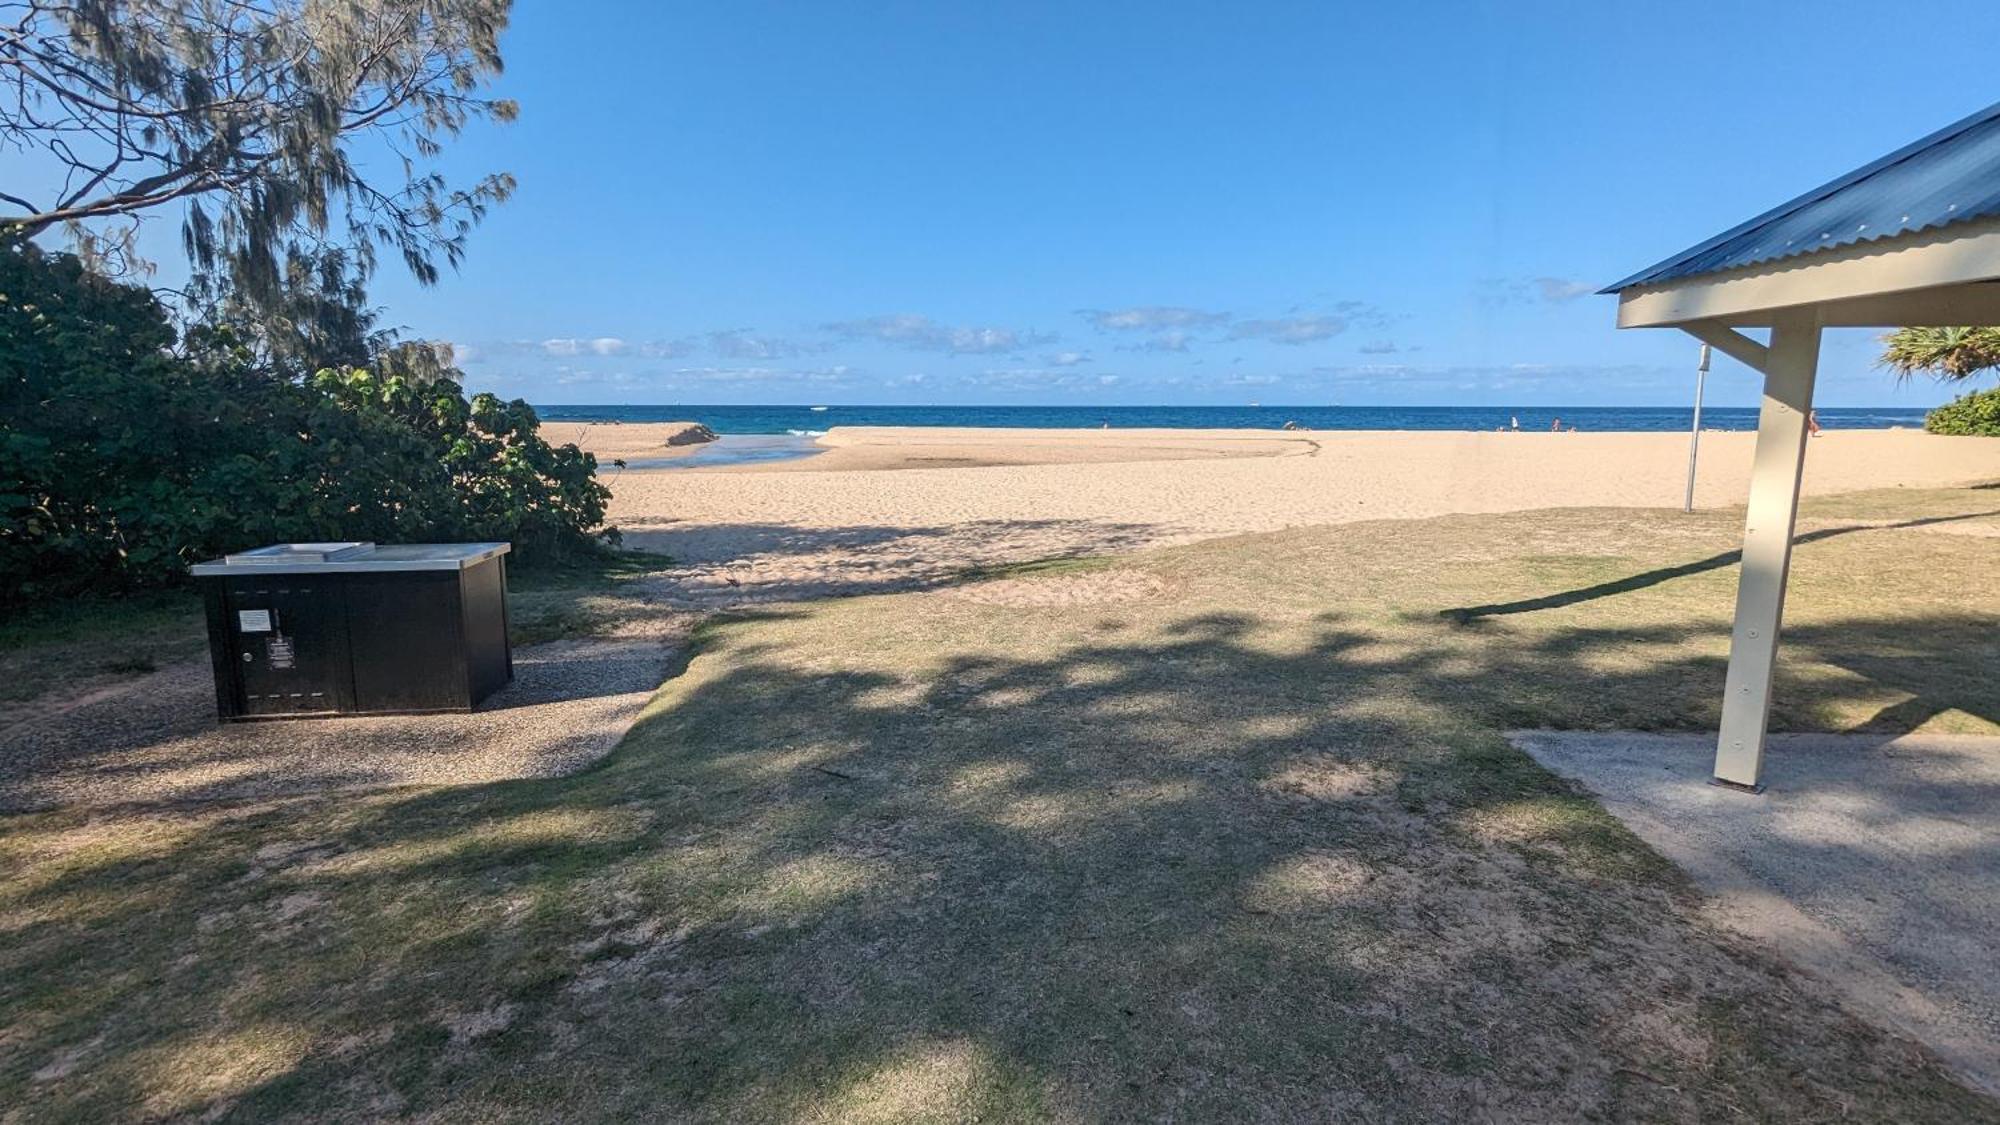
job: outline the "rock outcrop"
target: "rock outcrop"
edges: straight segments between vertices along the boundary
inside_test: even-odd
[[[684,423],[669,423],[664,444],[669,447],[675,447],[699,444],[715,441],[719,435],[705,425],[693,422]]]

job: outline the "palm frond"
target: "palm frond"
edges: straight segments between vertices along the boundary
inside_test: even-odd
[[[1898,330],[1883,337],[1884,350],[1877,363],[1894,371],[1903,380],[1921,373],[1949,381],[1965,380],[1983,371],[2000,368],[2000,327],[1911,327]]]

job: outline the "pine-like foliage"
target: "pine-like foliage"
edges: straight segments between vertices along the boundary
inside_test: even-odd
[[[64,229],[87,266],[113,277],[146,267],[135,254],[138,222],[152,212],[179,216],[187,255],[206,290],[295,322],[302,276],[315,282],[335,260],[357,286],[372,273],[377,249],[390,249],[425,284],[460,260],[468,230],[514,187],[505,172],[455,186],[434,167],[445,142],[476,121],[511,121],[516,105],[479,93],[503,67],[496,40],[507,20],[511,0],[0,0],[0,145],[35,157],[10,169],[0,184],[0,233],[18,238]]]

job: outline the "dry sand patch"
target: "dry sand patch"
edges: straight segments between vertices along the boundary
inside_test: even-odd
[[[1067,556],[1111,554],[1228,535],[1360,521],[1575,507],[1676,507],[1682,502],[1687,435],[1666,433],[1546,434],[1223,431],[1009,431],[838,427],[821,440],[831,452],[772,471],[677,469],[628,471],[614,478],[611,515],[632,545],[672,555],[683,565],[666,596],[701,605],[777,601],[933,585],[976,568]],[[1810,495],[2000,480],[2000,439],[1940,437],[1911,431],[1850,431],[1831,434],[1810,447],[1804,484]],[[1698,503],[1709,509],[1740,504],[1746,495],[1754,433],[1704,434]],[[1969,522],[1957,534],[1984,534]]]

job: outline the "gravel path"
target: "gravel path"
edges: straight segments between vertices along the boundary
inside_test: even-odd
[[[571,773],[606,755],[619,740],[666,673],[673,647],[660,636],[555,642],[515,651],[515,682],[472,713],[218,724],[208,660],[187,661],[80,700],[58,712],[0,730],[0,813],[54,807],[129,807],[315,791],[412,785],[473,784]]]

